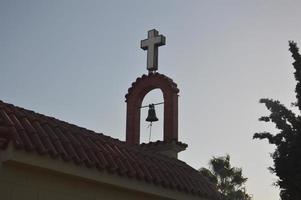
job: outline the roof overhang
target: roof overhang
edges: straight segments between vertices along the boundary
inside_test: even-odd
[[[33,168],[37,168],[46,172],[57,173],[85,181],[109,185],[109,186],[116,187],[148,194],[162,197],[170,199],[174,199],[201,200],[199,199],[207,200],[207,199],[192,195],[187,193],[181,192],[153,184],[154,183],[148,183],[144,181],[140,181],[134,178],[130,179],[130,178],[120,176],[116,174],[111,174],[105,170],[101,170],[94,168],[88,168],[82,165],[76,165],[72,162],[67,162],[59,158],[52,158],[49,156],[41,156],[34,152],[27,152],[23,150],[16,150],[10,142],[5,150],[0,150],[0,165],[10,165],[28,167]]]

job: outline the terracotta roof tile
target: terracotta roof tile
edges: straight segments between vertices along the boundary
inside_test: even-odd
[[[150,153],[145,150],[145,146],[151,146],[162,145],[162,142],[156,142],[139,146],[131,146],[126,143],[102,134],[61,121],[57,119],[40,114],[0,101],[0,149],[5,149],[9,141],[12,141],[16,149],[22,149],[28,151],[34,151],[41,155],[49,154],[52,157],[60,157],[66,161],[73,162],[78,165],[83,164],[87,167],[95,167],[101,170],[105,169],[110,173],[137,179],[172,189],[194,194],[203,197],[208,197],[212,199],[220,199],[215,187],[210,183],[196,170],[185,163],[177,159],[158,154]],[[181,143],[177,144],[186,148],[185,144]],[[172,80],[169,81],[173,84]]]

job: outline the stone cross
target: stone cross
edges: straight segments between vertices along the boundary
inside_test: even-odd
[[[144,40],[141,41],[141,47],[143,50],[147,50],[147,69],[150,72],[158,70],[158,47],[161,46],[165,45],[165,36],[161,35],[159,35],[159,32],[155,29],[148,31],[148,38]]]

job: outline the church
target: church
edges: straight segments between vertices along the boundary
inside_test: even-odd
[[[195,169],[178,159],[178,153],[186,149],[187,145],[178,140],[178,96],[179,90],[176,83],[168,76],[158,73],[158,47],[165,44],[165,37],[159,33],[156,29],[148,31],[148,38],[141,41],[141,48],[147,51],[147,67],[148,73],[137,78],[129,88],[125,98],[127,108],[126,119],[126,141],[122,141],[64,121],[4,102],[0,101],[0,200],[121,200],[125,199],[134,200],[174,199],[183,200],[219,200],[220,196],[216,187],[212,184]],[[159,89],[163,92],[164,108],[163,141],[152,142],[140,144],[140,111],[145,95],[153,89]],[[150,123],[157,120],[155,115],[153,103],[149,107],[149,115],[147,119]]]

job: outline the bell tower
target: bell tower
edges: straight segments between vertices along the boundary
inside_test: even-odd
[[[146,94],[155,89],[159,89],[163,92],[164,106],[163,141],[157,141],[157,148],[145,148],[147,149],[151,149],[156,151],[167,152],[173,157],[177,157],[178,152],[185,149],[188,145],[178,142],[178,96],[179,90],[176,83],[170,78],[157,72],[158,68],[158,47],[164,45],[165,45],[165,37],[159,34],[157,30],[153,29],[153,30],[148,31],[148,38],[141,41],[141,47],[143,50],[147,50],[147,65],[148,75],[143,75],[135,80],[128,90],[128,92],[125,97],[127,105],[126,124],[126,143],[133,145],[140,145],[140,110],[142,102]],[[152,146],[151,142],[148,144],[144,144],[140,146]]]

